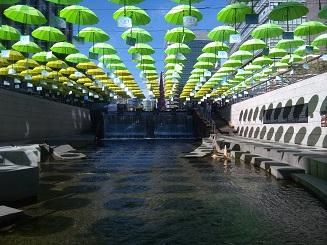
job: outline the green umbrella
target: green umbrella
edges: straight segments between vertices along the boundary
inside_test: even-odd
[[[219,50],[220,51],[226,51],[230,48],[227,45],[222,42],[217,41],[215,42],[211,42],[205,45],[203,49],[202,50],[203,52],[208,53],[212,53],[217,54]]]
[[[309,54],[307,51],[307,47],[308,46],[304,45],[302,46],[301,46],[294,51],[294,54],[301,56],[307,56],[305,55]],[[319,54],[320,50],[318,47],[314,46],[312,46],[313,50],[312,48],[312,52],[310,52],[310,54],[315,54]]]
[[[243,63],[239,60],[226,60],[228,61],[224,62],[223,67],[232,67],[234,68],[241,67]]]
[[[4,46],[2,46],[4,45],[0,43],[0,52],[2,50],[6,50],[6,47]]]
[[[8,41],[15,40],[19,40],[21,35],[19,31],[15,28],[7,25],[1,25],[0,28],[0,39],[3,40],[10,40]]]
[[[151,42],[153,39],[150,33],[144,29],[140,28],[131,28],[127,30],[121,35],[122,39],[127,40],[127,38],[132,38],[136,40],[136,43],[144,43]]]
[[[131,18],[133,26],[145,25],[149,24],[151,20],[148,14],[142,9],[138,7],[134,6],[124,6],[116,11],[113,15],[113,19],[117,21],[119,17],[127,17]]]
[[[6,5],[18,3],[20,0],[1,0],[0,2],[0,6],[2,4]]]
[[[171,44],[166,48],[165,53],[169,55],[181,53],[183,54],[187,54],[191,52],[191,50],[186,44],[178,43],[173,43],[175,44]]]
[[[20,41],[16,43],[11,47],[14,49],[14,50],[25,53],[34,53],[41,52],[42,50],[36,43],[32,42],[24,42]]]
[[[66,21],[70,23],[77,24],[78,26],[83,25],[92,25],[98,23],[99,20],[95,13],[91,10],[83,6],[77,5],[72,5],[66,7],[60,11],[60,17],[65,19]]]
[[[58,29],[50,26],[42,26],[33,31],[32,34],[33,37],[43,41],[54,42],[59,42],[64,41],[66,40],[66,36]]]
[[[107,68],[110,70],[121,70],[126,69],[126,67],[123,63],[111,64],[111,63],[107,65]]]
[[[116,54],[117,52],[115,48],[111,45],[107,43],[98,43],[94,45],[89,49],[89,52],[95,53],[100,55],[111,54]]]
[[[327,47],[327,34],[323,34],[314,39],[314,42],[313,40],[312,45],[320,47]]]
[[[136,54],[137,53],[143,55],[150,55],[156,52],[154,50],[150,45],[142,43],[138,43],[136,44],[135,45],[135,46],[130,47],[128,51],[128,53],[132,54]]]
[[[268,57],[271,58],[279,58],[284,56],[288,53],[287,52],[285,49],[277,48],[273,48],[269,50],[269,52]]]
[[[214,63],[218,60],[218,56],[214,53],[202,53],[197,59],[197,61],[205,62],[209,62]]]
[[[78,4],[83,0],[46,0],[46,1],[61,5],[69,5]]]
[[[297,19],[301,17],[306,15],[309,11],[307,7],[302,3],[292,1],[290,2],[285,2],[281,3],[273,8],[269,15],[269,19],[276,21],[286,21],[287,23],[287,32],[289,29],[289,21],[292,20]]]
[[[274,63],[270,66],[273,68],[288,68],[289,66],[289,64],[284,62],[278,62]]]
[[[142,63],[136,65],[137,70],[138,69],[145,70],[156,70],[156,69],[155,65],[151,64],[140,64]]]
[[[89,60],[89,58],[85,55],[80,53],[76,53],[74,54],[70,54],[64,59],[68,62],[75,63],[75,64],[79,63],[88,62]]]
[[[145,0],[107,0],[113,3],[121,5],[125,5],[138,4],[144,1]]]
[[[40,25],[44,24],[48,21],[47,20],[43,14],[38,10],[34,8],[27,5],[15,5],[8,8],[4,11],[4,15],[8,18],[16,22],[33,25]]]
[[[276,48],[285,49],[293,49],[298,47],[304,44],[305,43],[304,40],[303,40],[299,38],[294,38],[296,39],[283,39],[281,40],[276,44]]]
[[[94,43],[97,42],[105,42],[109,40],[109,35],[101,29],[96,27],[89,27],[82,29],[78,34],[78,36],[83,38],[85,41]]]
[[[218,73],[222,73],[220,74],[227,73],[232,73],[236,71],[235,68],[231,67],[222,67],[216,72]]]
[[[141,59],[133,60],[135,62],[145,64],[154,64],[155,62],[154,58],[149,55],[143,55],[142,54]]]
[[[179,27],[167,31],[165,35],[165,39],[167,42],[176,43],[186,43],[194,40],[196,36],[195,36],[194,32],[184,27]]]
[[[184,56],[182,59],[178,59],[180,58],[175,55],[173,53],[172,55],[168,55],[165,59],[165,62],[168,63],[182,63],[187,61],[187,60]]]
[[[318,16],[319,18],[323,19],[327,19],[327,5],[326,5],[319,11]]]
[[[109,55],[104,55],[99,58],[99,61],[105,64],[118,64],[122,63],[121,59],[118,55],[114,54],[107,54]]]
[[[308,36],[309,45],[311,42],[311,36],[314,35],[319,34],[327,30],[327,26],[324,24],[318,21],[307,21],[309,22],[305,22],[298,26],[296,28],[294,32],[295,35],[298,36]]]
[[[284,31],[282,27],[276,24],[270,23],[266,23],[268,24],[264,24],[260,25],[253,30],[251,34],[253,38],[260,39],[276,38],[282,35]]]
[[[184,5],[178,5],[170,10],[165,16],[165,19],[168,23],[178,25],[183,25],[183,18],[186,16],[191,16],[196,18],[198,22],[199,21],[202,20],[203,17],[200,11],[196,8],[192,6]]]
[[[210,31],[208,35],[209,39],[213,40],[214,41],[219,41],[224,42],[229,40],[231,35],[238,34],[239,34],[233,27],[229,26],[219,26]]]
[[[240,46],[240,50],[245,51],[251,51],[253,52],[257,50],[263,49],[267,47],[267,44],[263,41],[259,39],[251,39],[245,42]]]
[[[217,18],[219,22],[230,24],[234,24],[236,29],[236,23],[240,23],[244,21],[245,21],[246,15],[252,13],[252,11],[250,7],[244,3],[236,3],[228,5],[221,10],[220,11],[217,15]]]
[[[51,61],[57,60],[58,58],[54,55],[52,53],[44,52],[38,52],[40,53],[35,53],[32,57],[32,59],[39,62],[44,63]]]
[[[235,52],[230,56],[230,59],[235,60],[239,60],[243,61],[249,59],[253,57],[253,54],[247,51],[244,51],[240,50]]]
[[[205,0],[172,0],[172,1],[177,3],[180,4],[190,4],[199,3]]]
[[[262,66],[260,65],[256,65],[250,64],[244,67],[245,72],[246,71],[257,71],[262,69]]]
[[[253,60],[252,64],[255,65],[261,65],[261,66],[265,65],[269,65],[273,63],[273,60],[271,58],[263,56],[262,56],[260,57],[259,57]]]
[[[283,57],[280,61],[280,62],[285,63],[297,63],[303,61],[303,57],[300,56],[295,54],[290,54],[292,55],[287,55]]]
[[[214,64],[209,62],[197,62],[193,67],[193,68],[200,69],[212,69],[214,66]]]
[[[64,42],[60,42],[55,44],[49,49],[52,51],[59,54],[63,54],[65,55],[78,53],[79,51],[72,43]]]

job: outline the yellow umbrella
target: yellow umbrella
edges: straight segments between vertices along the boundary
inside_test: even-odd
[[[30,68],[34,68],[38,66],[39,66],[38,62],[32,59],[23,59],[16,62],[16,64],[20,66],[24,66]]]
[[[13,69],[17,72],[21,72],[25,70],[27,68],[24,66],[18,65],[16,64],[12,64],[14,65],[9,65],[8,68],[9,70],[10,68]]]
[[[71,74],[69,77],[69,79],[73,80],[77,80],[81,78],[86,77],[82,72],[78,77],[76,74]]]
[[[24,55],[17,51],[11,50],[10,49],[9,54],[8,60],[11,61],[17,61],[25,58]]]
[[[90,69],[95,69],[99,67],[93,62],[85,62],[83,63],[79,63],[76,67],[79,69],[87,70]]]
[[[60,76],[58,80],[60,83],[68,83],[70,81],[67,77],[63,76]]]
[[[100,81],[108,79],[108,76],[106,75],[95,75],[94,79],[95,78],[97,80],[102,80]]]
[[[51,61],[46,64],[46,66],[47,66],[54,69],[58,69],[67,68],[68,66],[64,61],[60,60],[55,60],[57,61]]]
[[[73,74],[77,71],[76,68],[72,67],[69,67],[65,69],[61,69],[60,72],[59,70],[60,74],[65,75],[69,75]]]
[[[106,73],[101,69],[99,68],[95,69],[90,69],[85,72],[89,75],[102,75]]]
[[[36,71],[34,72],[40,73],[45,70],[46,71],[51,72],[52,70],[52,69],[46,66],[42,65],[40,66],[38,66],[33,69],[33,71]]]
[[[34,76],[32,75],[37,75],[38,73],[33,70],[30,69],[22,71],[19,75],[22,76],[29,75]]]
[[[1,67],[5,67],[9,65],[9,63],[7,59],[5,58],[0,58],[0,65]]]
[[[55,71],[52,71],[51,73],[50,71],[46,77],[48,79],[54,79],[58,77],[60,75],[59,72]]]
[[[92,80],[89,78],[85,77],[83,78],[79,78],[76,82],[80,84],[91,83],[92,83]]]
[[[1,76],[5,76],[8,75],[8,68],[7,67],[4,67],[0,68],[0,74]]]

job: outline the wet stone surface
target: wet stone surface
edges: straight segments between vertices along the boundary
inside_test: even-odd
[[[81,161],[67,162],[52,162],[42,166],[40,176],[40,193],[37,201],[30,204],[21,204],[19,208],[23,209],[27,215],[25,219],[11,227],[0,231],[0,245],[19,244],[25,245],[52,244],[160,244],[277,244],[306,244],[314,245],[327,244],[327,211],[324,205],[302,188],[290,182],[281,181],[277,182],[264,172],[247,165],[231,163],[224,164],[221,160],[214,160],[209,157],[198,159],[189,159],[181,158],[184,154],[195,149],[200,143],[195,141],[149,140],[137,140],[133,141],[108,141],[100,145],[82,150],[89,158]]]

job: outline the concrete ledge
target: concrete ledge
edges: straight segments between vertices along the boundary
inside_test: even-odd
[[[260,156],[258,157],[253,157],[251,160],[251,164],[252,164],[257,167],[260,167],[261,162],[266,161],[272,161],[272,159],[264,157],[260,157]]]
[[[239,160],[242,155],[243,154],[247,154],[251,152],[245,151],[231,151],[231,157],[235,159]]]
[[[274,161],[262,161],[260,165],[260,169],[261,168],[269,172],[270,172],[271,165],[272,166],[290,166],[287,164],[282,162]]]
[[[321,200],[325,203],[327,204],[327,181],[325,181],[316,177],[306,174],[292,174],[292,179],[296,182],[302,185],[315,195]]]
[[[300,168],[289,166],[271,166],[270,169],[271,175],[272,175],[278,180],[287,179],[291,179],[291,175],[295,173],[300,173],[304,174],[305,172],[305,170]]]
[[[36,197],[38,193],[39,181],[39,171],[38,167],[33,167],[13,165],[14,166],[0,166],[0,202],[12,202],[30,198],[32,197]]]
[[[244,161],[246,163],[250,163],[253,157],[259,157],[259,156],[254,154],[246,153],[247,154],[242,154],[242,157],[241,155],[240,160]]]

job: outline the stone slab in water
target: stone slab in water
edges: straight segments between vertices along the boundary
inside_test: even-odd
[[[305,170],[300,168],[289,166],[272,166],[270,167],[271,171],[271,175],[272,175],[278,180],[287,179],[291,179],[291,175],[297,173],[305,174]]]
[[[21,210],[5,206],[0,206],[0,227],[3,226],[8,225],[13,222],[18,218],[22,216],[25,213]]]

